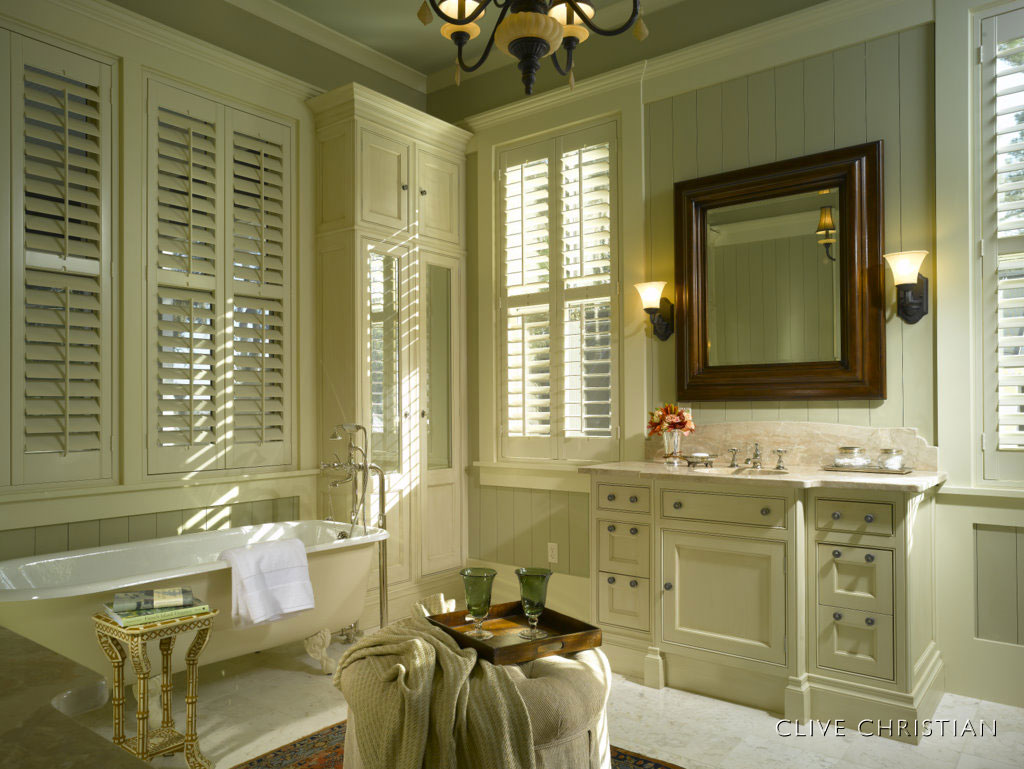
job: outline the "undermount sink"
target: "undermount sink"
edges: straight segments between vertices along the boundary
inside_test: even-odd
[[[756,475],[765,476],[784,475],[790,472],[784,469],[780,470],[774,468],[730,467],[696,467],[691,469],[694,473],[721,476],[729,476]]]

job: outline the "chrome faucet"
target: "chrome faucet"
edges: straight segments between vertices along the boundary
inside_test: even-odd
[[[758,470],[762,469],[762,459],[759,444],[755,442],[753,456],[745,459],[745,464],[751,465],[752,469],[756,469]]]

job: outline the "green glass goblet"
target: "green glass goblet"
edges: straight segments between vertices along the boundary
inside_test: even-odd
[[[525,639],[534,640],[546,637],[548,633],[538,628],[537,624],[545,606],[548,582],[553,572],[549,569],[533,567],[519,567],[515,571],[519,581],[523,611],[531,626],[518,634]]]
[[[475,629],[467,631],[466,635],[482,641],[493,637],[493,633],[482,628],[482,624],[488,615],[491,602],[492,584],[497,572],[493,569],[484,567],[467,567],[460,571],[464,584],[466,596],[467,615],[475,624]]]

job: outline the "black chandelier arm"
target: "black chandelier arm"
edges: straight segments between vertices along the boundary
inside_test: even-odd
[[[551,54],[551,59],[556,70],[561,76],[567,76],[572,71],[573,63],[573,48],[566,48],[566,63],[564,68],[559,64],[556,51]]]
[[[463,55],[463,50],[465,43],[457,44],[458,49],[457,56],[457,61],[460,68],[466,72],[472,72],[480,68],[487,59],[494,45],[496,32],[498,27],[510,9],[507,3],[502,6],[502,10],[485,46],[477,62],[472,65],[467,65],[464,60]]]
[[[629,29],[635,22],[640,12],[640,0],[633,0],[632,11],[628,19],[619,27],[612,29],[604,29],[594,24],[575,0],[565,0],[566,4],[571,7],[580,22],[590,30],[596,34],[606,36],[614,36],[622,33]],[[428,0],[432,5],[434,0]]]
[[[503,5],[507,5],[507,0],[503,3],[498,0],[482,0],[479,5],[470,15],[465,18],[451,17],[441,11],[437,0],[427,0],[430,7],[439,18],[448,23],[461,26],[472,22],[481,16],[486,8],[492,3],[499,7]]]

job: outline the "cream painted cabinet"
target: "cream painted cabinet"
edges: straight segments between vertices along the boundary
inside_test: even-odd
[[[662,534],[663,621],[662,632],[664,641],[774,663],[784,663],[786,658],[785,639],[786,617],[785,542],[699,533],[664,530]]]
[[[359,176],[361,183],[361,193],[359,197],[360,220],[364,223],[392,228],[397,232],[405,231],[409,223],[410,175],[411,144],[378,128],[362,126],[359,133]]]
[[[455,245],[461,245],[463,228],[461,197],[464,186],[464,164],[454,159],[426,149],[416,149],[416,188],[414,197],[416,204],[418,232],[421,237]]]
[[[348,85],[310,100],[317,122],[318,234],[322,429],[325,439],[334,425],[355,422],[369,428],[370,459],[385,471],[390,595],[394,617],[403,616],[411,602],[428,593],[460,590],[458,573],[467,552],[465,469],[465,425],[460,406],[465,400],[465,253],[461,250],[464,201],[463,183],[466,132],[357,85]],[[345,516],[351,507],[350,487],[329,487],[324,478],[322,512]],[[377,515],[376,485],[368,495],[368,511]],[[322,451],[327,458],[338,448],[325,440]],[[432,229],[427,232],[417,218],[425,213]],[[424,204],[436,189],[438,206]]]

